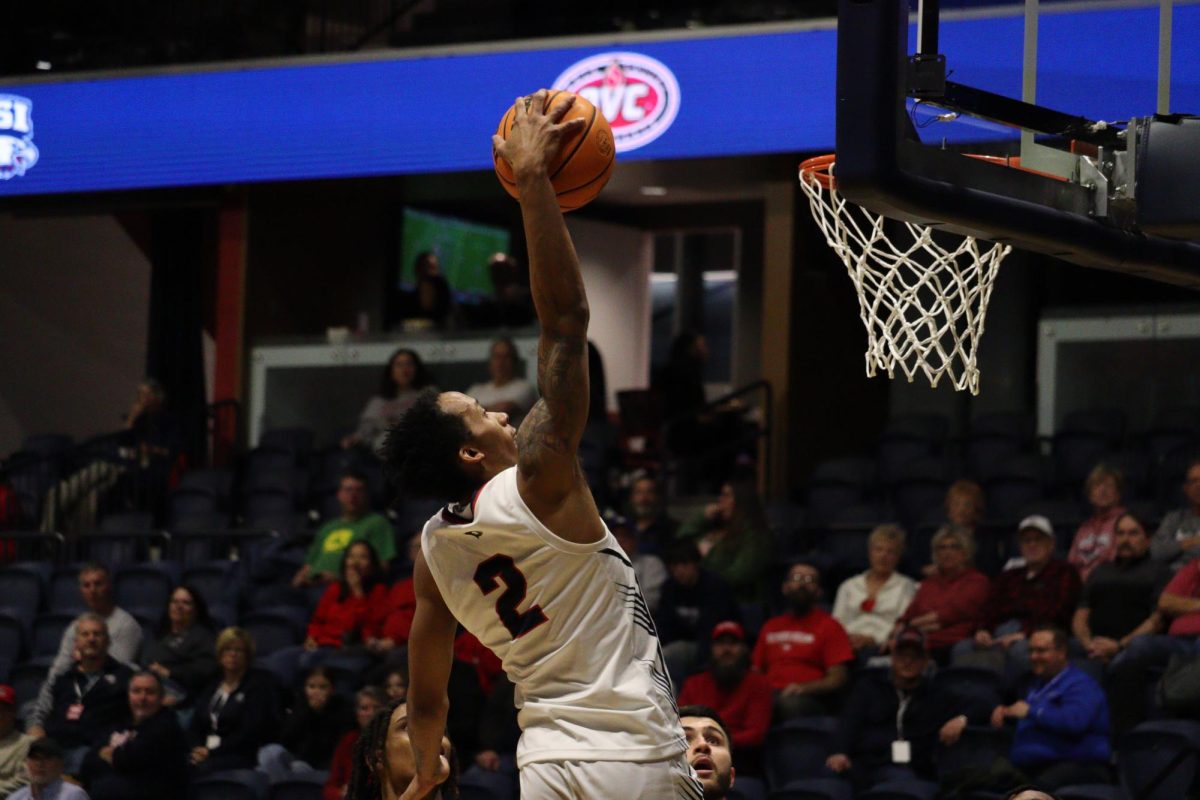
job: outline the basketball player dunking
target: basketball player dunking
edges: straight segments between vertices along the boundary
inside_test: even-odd
[[[685,758],[686,745],[654,627],[628,559],[602,521],[578,462],[577,451],[588,413],[589,383],[586,339],[589,311],[579,264],[546,168],[578,123],[561,123],[569,102],[544,113],[544,91],[518,101],[513,128],[506,140],[494,139],[494,148],[514,167],[527,240],[532,294],[541,326],[538,357],[539,400],[517,432],[503,413],[488,412],[469,396],[453,392],[425,394],[393,427],[383,451],[388,468],[405,491],[452,501],[424,527],[414,574],[417,607],[410,640],[409,732],[417,773],[403,798],[425,797],[445,775],[445,759],[439,759],[448,706],[446,690],[456,626],[460,622],[500,658],[515,687],[522,735],[517,755],[523,799],[557,798],[702,798],[703,789]]]

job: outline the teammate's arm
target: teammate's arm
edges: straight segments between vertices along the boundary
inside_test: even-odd
[[[582,120],[560,123],[570,101],[544,114],[545,90],[518,101],[512,129],[507,139],[494,138],[496,151],[511,163],[518,188],[529,257],[531,291],[541,328],[538,358],[538,386],[541,396],[519,430],[519,470],[524,496],[536,502],[535,514],[553,513],[572,490],[585,483],[577,461],[577,450],[588,415],[589,386],[586,336],[590,313],[577,257],[549,178],[548,163],[558,154],[563,137],[583,124]]]
[[[407,698],[407,710],[410,742],[413,750],[416,773],[412,783],[403,796],[404,800],[424,797],[448,776],[446,761],[441,756],[441,744],[445,729],[449,704],[447,687],[453,660],[453,646],[457,623],[444,601],[422,554],[418,552],[414,564],[414,586],[417,602],[409,643],[409,666],[410,680]]]

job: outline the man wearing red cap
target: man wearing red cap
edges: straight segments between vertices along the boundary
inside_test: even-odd
[[[15,724],[16,714],[16,698],[14,688],[8,685],[0,685],[0,798],[5,798],[27,782],[24,767],[24,763],[27,751],[32,738],[16,730]]]
[[[722,621],[713,628],[711,638],[711,659],[708,669],[689,677],[684,684],[678,700],[680,706],[699,705],[714,708],[726,724],[732,740],[731,745],[738,753],[743,774],[755,774],[754,766],[761,761],[761,749],[771,722],[772,702],[771,685],[765,676],[749,669],[749,655],[742,626],[736,621]]]

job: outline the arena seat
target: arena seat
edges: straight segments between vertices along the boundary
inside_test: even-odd
[[[769,800],[851,800],[853,794],[850,784],[846,781],[834,778],[823,778],[796,781],[781,788],[772,790],[769,796]]]
[[[69,614],[50,612],[38,616],[34,622],[31,643],[31,658],[48,657],[56,656],[64,632],[76,618],[76,614]]]
[[[25,621],[0,609],[0,666],[6,673],[20,661],[25,652],[25,642],[27,638],[28,626]]]
[[[189,791],[190,800],[266,800],[269,788],[268,780],[264,774],[250,769],[222,771],[194,780]]]
[[[223,468],[207,468],[188,471],[181,476],[177,489],[199,489],[206,490],[214,494],[222,505],[227,504],[233,493],[234,475],[231,470]]]
[[[765,758],[765,772],[768,784],[773,787],[782,787],[801,779],[818,777],[825,774],[825,760],[830,755],[831,739],[838,721],[833,717],[811,717],[790,720],[771,729],[766,737]]]
[[[1121,737],[1117,751],[1117,764],[1121,784],[1126,793],[1141,800],[1172,800],[1190,796],[1200,785],[1200,722],[1188,720],[1158,720],[1142,723]]]
[[[472,766],[461,774],[459,781],[460,799],[473,798],[496,800],[516,800],[517,794],[513,776],[503,771],[491,772]]]
[[[1108,784],[1085,784],[1060,788],[1055,794],[1059,800],[1129,800],[1128,796],[1121,787]]]
[[[933,800],[937,795],[939,787],[937,783],[912,779],[914,780],[892,780],[877,784],[865,792],[861,792],[856,795],[857,800]]]
[[[114,580],[114,594],[117,604],[126,610],[143,609],[155,616],[160,615],[166,606],[172,588],[178,581],[178,568],[174,563],[165,561],[124,566],[118,570]]]
[[[242,616],[241,626],[247,630],[255,641],[256,649],[259,656],[267,656],[286,647],[291,647],[299,644],[303,641],[307,624],[307,611],[283,605],[270,608],[257,609]]]
[[[324,775],[316,775],[310,776],[298,775],[285,780],[271,782],[269,792],[269,800],[323,800]]]
[[[266,430],[261,434],[258,444],[260,448],[282,451],[290,451],[298,460],[306,458],[313,450],[315,435],[312,429],[304,427],[289,427]]]
[[[0,594],[0,610],[8,611],[22,619],[32,620],[42,606],[43,594],[43,577],[33,569],[13,565],[0,569],[0,586],[3,590]]]
[[[1008,729],[968,726],[963,732],[958,742],[950,748],[939,744],[935,756],[935,762],[940,780],[979,764],[989,764],[1001,757],[1007,758],[1011,749],[1012,731]]]
[[[23,662],[16,665],[9,672],[9,683],[13,686],[19,710],[24,704],[36,699],[49,670],[52,657]]]
[[[80,593],[78,575],[82,564],[76,563],[55,568],[50,578],[47,603],[48,611],[79,614],[87,609]]]

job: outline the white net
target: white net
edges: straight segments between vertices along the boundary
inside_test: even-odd
[[[859,296],[860,316],[867,330],[866,373],[873,377],[880,368],[894,379],[897,366],[911,382],[920,371],[935,388],[943,375],[948,375],[956,390],[979,393],[978,345],[983,334],[987,307],[1000,263],[1011,250],[1011,246],[979,241],[972,237],[938,236],[950,244],[936,242],[931,227],[889,220],[841,198],[832,179],[833,160],[825,158],[811,160],[800,167],[800,183],[808,196],[812,212],[827,241],[844,263]]]

